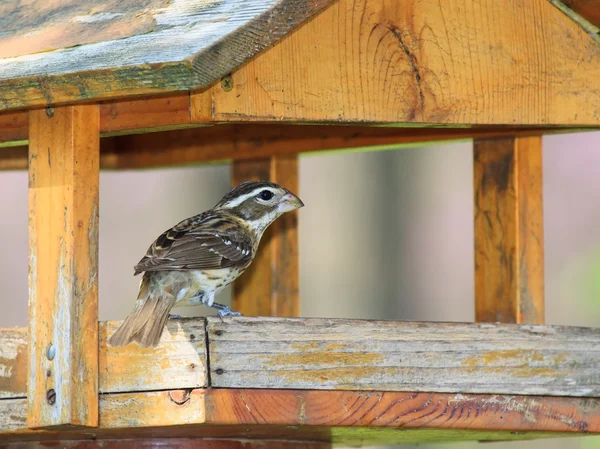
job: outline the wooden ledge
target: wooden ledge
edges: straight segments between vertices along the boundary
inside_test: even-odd
[[[176,121],[181,119],[181,126],[194,128],[113,136],[114,132],[132,132],[135,126],[147,124],[158,111],[144,109],[144,102],[119,103],[114,109],[101,109],[101,120],[114,119],[100,128],[111,134],[101,140],[100,166],[104,169],[125,169],[146,168],[253,159],[301,153],[331,151],[366,151],[376,149],[396,149],[406,146],[412,147],[434,142],[458,141],[476,138],[481,139],[522,136],[537,136],[544,134],[593,130],[589,129],[538,128],[534,127],[497,127],[481,126],[455,129],[445,128],[378,127],[334,125],[330,126],[278,124],[256,124],[251,126],[238,124],[220,124],[213,126],[202,126],[185,121],[185,113],[176,106],[185,102],[183,98],[174,103],[163,102],[173,114],[168,126],[175,126]],[[0,170],[28,169],[28,146],[4,143],[10,147],[0,149]],[[19,128],[5,128],[7,139],[11,134],[26,138],[26,130]],[[0,114],[0,143],[2,140],[3,132]],[[147,106],[158,107],[158,103],[148,102]]]
[[[53,440],[135,438],[248,438],[329,441],[339,444],[367,445],[376,444],[403,444],[441,441],[504,440],[573,436],[584,433],[600,433],[600,400],[572,398],[537,398],[518,396],[388,392],[313,391],[238,389],[199,389],[127,394],[101,395],[100,400],[100,425],[98,429],[86,430],[37,431],[25,429],[26,404],[24,399],[0,400],[0,438],[4,441],[49,441]]]
[[[192,318],[171,320],[159,346],[151,351],[133,344],[120,348],[107,347],[106,341],[119,323],[100,323],[100,427],[92,430],[33,431],[26,428],[26,405],[27,329],[0,329],[0,439],[16,441],[50,439],[176,437],[279,438],[366,444],[436,441],[516,439],[600,432],[600,329],[557,326],[407,322],[330,319],[237,317],[233,318]]]

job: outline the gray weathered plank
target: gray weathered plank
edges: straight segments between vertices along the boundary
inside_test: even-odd
[[[199,388],[208,386],[205,337],[205,325],[203,319],[181,319],[169,321],[160,343],[156,348],[143,348],[134,343],[120,348],[108,346],[106,342],[121,322],[110,322],[100,323],[99,334],[99,392],[107,393],[162,390],[174,388]],[[0,329],[0,398],[24,398],[26,394],[26,379],[28,359],[27,354],[27,335],[26,328]]]
[[[212,387],[249,388],[328,389],[503,394],[600,397],[600,329],[571,327],[497,324],[426,323],[324,319],[237,318],[224,320],[208,318],[208,329],[211,382]]]
[[[50,1],[42,8],[36,1],[23,6],[18,0],[11,0],[2,8],[0,20],[6,31],[0,35],[0,110],[89,99],[193,89],[208,86],[284,36],[334,0],[176,0],[171,2],[128,0],[101,5],[91,0]]]

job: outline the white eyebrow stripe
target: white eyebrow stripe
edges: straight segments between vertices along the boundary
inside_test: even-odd
[[[225,206],[230,208],[238,206],[248,199],[252,197],[257,195],[260,191],[267,190],[271,191],[274,194],[276,194],[276,189],[269,187],[259,187],[246,194],[234,199],[229,202],[225,203]]]

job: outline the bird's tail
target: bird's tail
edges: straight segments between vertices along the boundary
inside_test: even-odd
[[[123,346],[133,342],[138,342],[141,346],[148,347],[156,347],[159,342],[171,309],[175,303],[175,297],[167,293],[161,295],[157,295],[149,291],[147,278],[144,277],[140,286],[140,292],[133,311],[126,318],[121,325],[110,338],[107,342],[112,346]]]

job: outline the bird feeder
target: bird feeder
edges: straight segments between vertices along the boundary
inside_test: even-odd
[[[152,0],[32,2],[5,1],[0,8],[0,168],[29,171],[29,322],[18,328],[0,329],[0,449],[20,449],[56,444],[67,448],[146,447],[165,442],[177,448],[196,447],[200,438],[209,448],[326,448],[333,444],[362,445],[441,441],[530,439],[600,433],[600,330],[544,325],[542,178],[542,135],[600,129],[600,0],[463,0],[448,2],[405,0]],[[171,320],[158,348],[106,345],[119,322],[98,322],[98,190],[100,169],[131,169],[230,160],[234,184],[251,179],[269,179],[297,192],[299,153],[458,139],[474,139],[475,311],[474,323],[439,323],[299,318],[297,216],[284,216],[269,229],[271,235],[247,274],[235,282],[234,307],[246,317]]]

